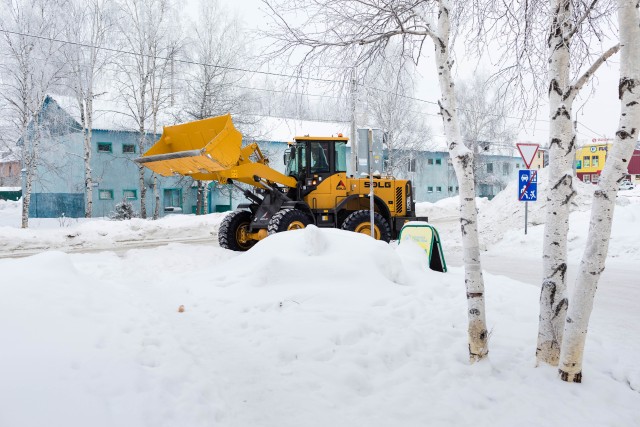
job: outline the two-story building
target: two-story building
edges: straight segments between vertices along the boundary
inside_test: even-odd
[[[612,143],[592,143],[583,145],[576,150],[575,167],[577,177],[583,182],[597,184],[600,176],[604,168],[608,153],[612,146]],[[640,146],[637,146],[633,153],[629,163],[627,171],[628,173],[627,177],[636,185],[640,184]]]
[[[70,98],[57,96],[45,98],[39,117],[41,142],[39,146],[31,196],[30,217],[83,217],[85,209],[83,135],[75,109],[75,101]],[[118,202],[125,200],[131,202],[135,211],[140,212],[140,182],[138,166],[133,160],[141,155],[138,150],[139,132],[121,125],[126,121],[115,111],[97,109],[94,120],[91,163],[93,186],[93,217],[110,216]],[[412,179],[416,200],[432,202],[459,194],[459,187],[448,153],[444,151],[418,151],[407,165],[406,171],[398,174],[398,178]],[[264,117],[262,121],[262,136],[257,141],[263,152],[271,161],[270,166],[284,173],[283,156],[289,142],[297,135],[310,135],[327,136],[341,134],[349,135],[349,123],[326,123]],[[151,217],[155,208],[157,193],[160,215],[179,213],[195,213],[197,202],[197,189],[192,179],[187,177],[155,177],[145,168],[144,180],[147,216]],[[483,179],[476,192],[480,197],[492,197],[505,187],[508,181],[514,179],[522,162],[519,157],[485,154],[483,158]],[[244,201],[240,193],[231,191],[230,187],[213,182],[208,185],[207,212],[225,211]],[[160,135],[147,134],[148,146]]]
[[[29,212],[30,217],[81,217],[85,216],[84,155],[84,145],[81,125],[73,113],[73,100],[63,97],[48,97],[44,101],[38,116],[38,145],[25,144],[22,139],[17,143],[28,150],[34,150],[35,164]],[[113,212],[117,203],[127,201],[133,205],[135,211],[140,212],[141,205],[139,169],[134,159],[141,155],[138,151],[139,132],[113,124],[112,112],[102,115],[97,111],[91,141],[91,168],[93,185],[92,198],[92,213],[94,217],[107,217]],[[160,215],[191,210],[195,203],[192,179],[180,177],[157,177]],[[145,203],[148,218],[152,216],[156,202],[154,195],[155,178],[150,171],[145,170],[143,184],[147,190]],[[146,137],[151,142],[156,138],[148,133]],[[31,126],[30,132],[36,132]]]

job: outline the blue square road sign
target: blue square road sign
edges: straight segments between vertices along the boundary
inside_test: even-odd
[[[537,201],[537,170],[519,170],[518,189],[518,199],[521,201]]]

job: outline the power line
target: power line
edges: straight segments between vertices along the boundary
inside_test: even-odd
[[[340,81],[315,77],[305,77],[265,71],[247,69],[235,67],[209,64],[197,61],[140,53],[119,49],[93,45],[89,44],[64,40],[8,30],[0,27],[0,32],[54,42],[88,48],[90,48],[123,54],[138,56],[143,56],[149,58],[171,61],[192,65],[199,65],[209,67],[249,73],[291,78],[300,78],[308,80],[318,81],[328,83],[340,83]]]
[[[178,62],[190,65],[196,65],[232,71],[273,76],[307,80],[329,83],[340,84],[341,82],[337,80],[315,77],[295,75],[265,71],[245,69],[245,68],[209,64],[204,62],[140,53],[119,49],[77,42],[13,31],[2,28],[0,28],[0,32],[54,42],[87,48],[91,48],[110,52]],[[259,88],[236,85],[231,86],[243,89],[316,97],[338,99],[342,99],[342,97],[332,95],[312,94],[282,90]],[[357,84],[361,87],[428,104],[438,106],[440,103],[412,96],[400,94],[391,91],[376,87],[362,84]],[[548,123],[551,121],[544,119],[527,119],[499,114],[487,113],[483,113],[487,115],[528,122],[543,122]],[[198,82],[195,80],[187,79],[183,77],[179,77],[175,79],[187,82]],[[596,135],[602,135],[585,126],[582,122],[581,125]],[[479,113],[478,111],[461,108],[457,110]],[[436,114],[423,112],[423,114],[435,116],[440,114]],[[45,61],[45,59],[39,58],[33,58],[40,61]],[[116,72],[116,70],[110,69],[110,71]]]

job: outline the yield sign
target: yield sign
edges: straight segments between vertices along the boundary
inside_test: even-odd
[[[527,169],[529,169],[532,162],[539,147],[539,144],[529,143],[519,143],[516,144],[522,158],[525,163]]]

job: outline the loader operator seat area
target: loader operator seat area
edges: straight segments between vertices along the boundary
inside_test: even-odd
[[[304,143],[298,142],[297,146],[292,148],[285,154],[286,170],[286,175],[295,177],[296,179],[301,180],[308,176],[318,175],[326,177],[339,172],[346,172],[347,168],[347,152],[346,141],[307,141]],[[307,170],[307,163],[309,167]]]
[[[311,142],[310,147],[311,158],[310,165],[310,170],[311,174],[330,173],[328,158],[328,154],[329,142]]]

